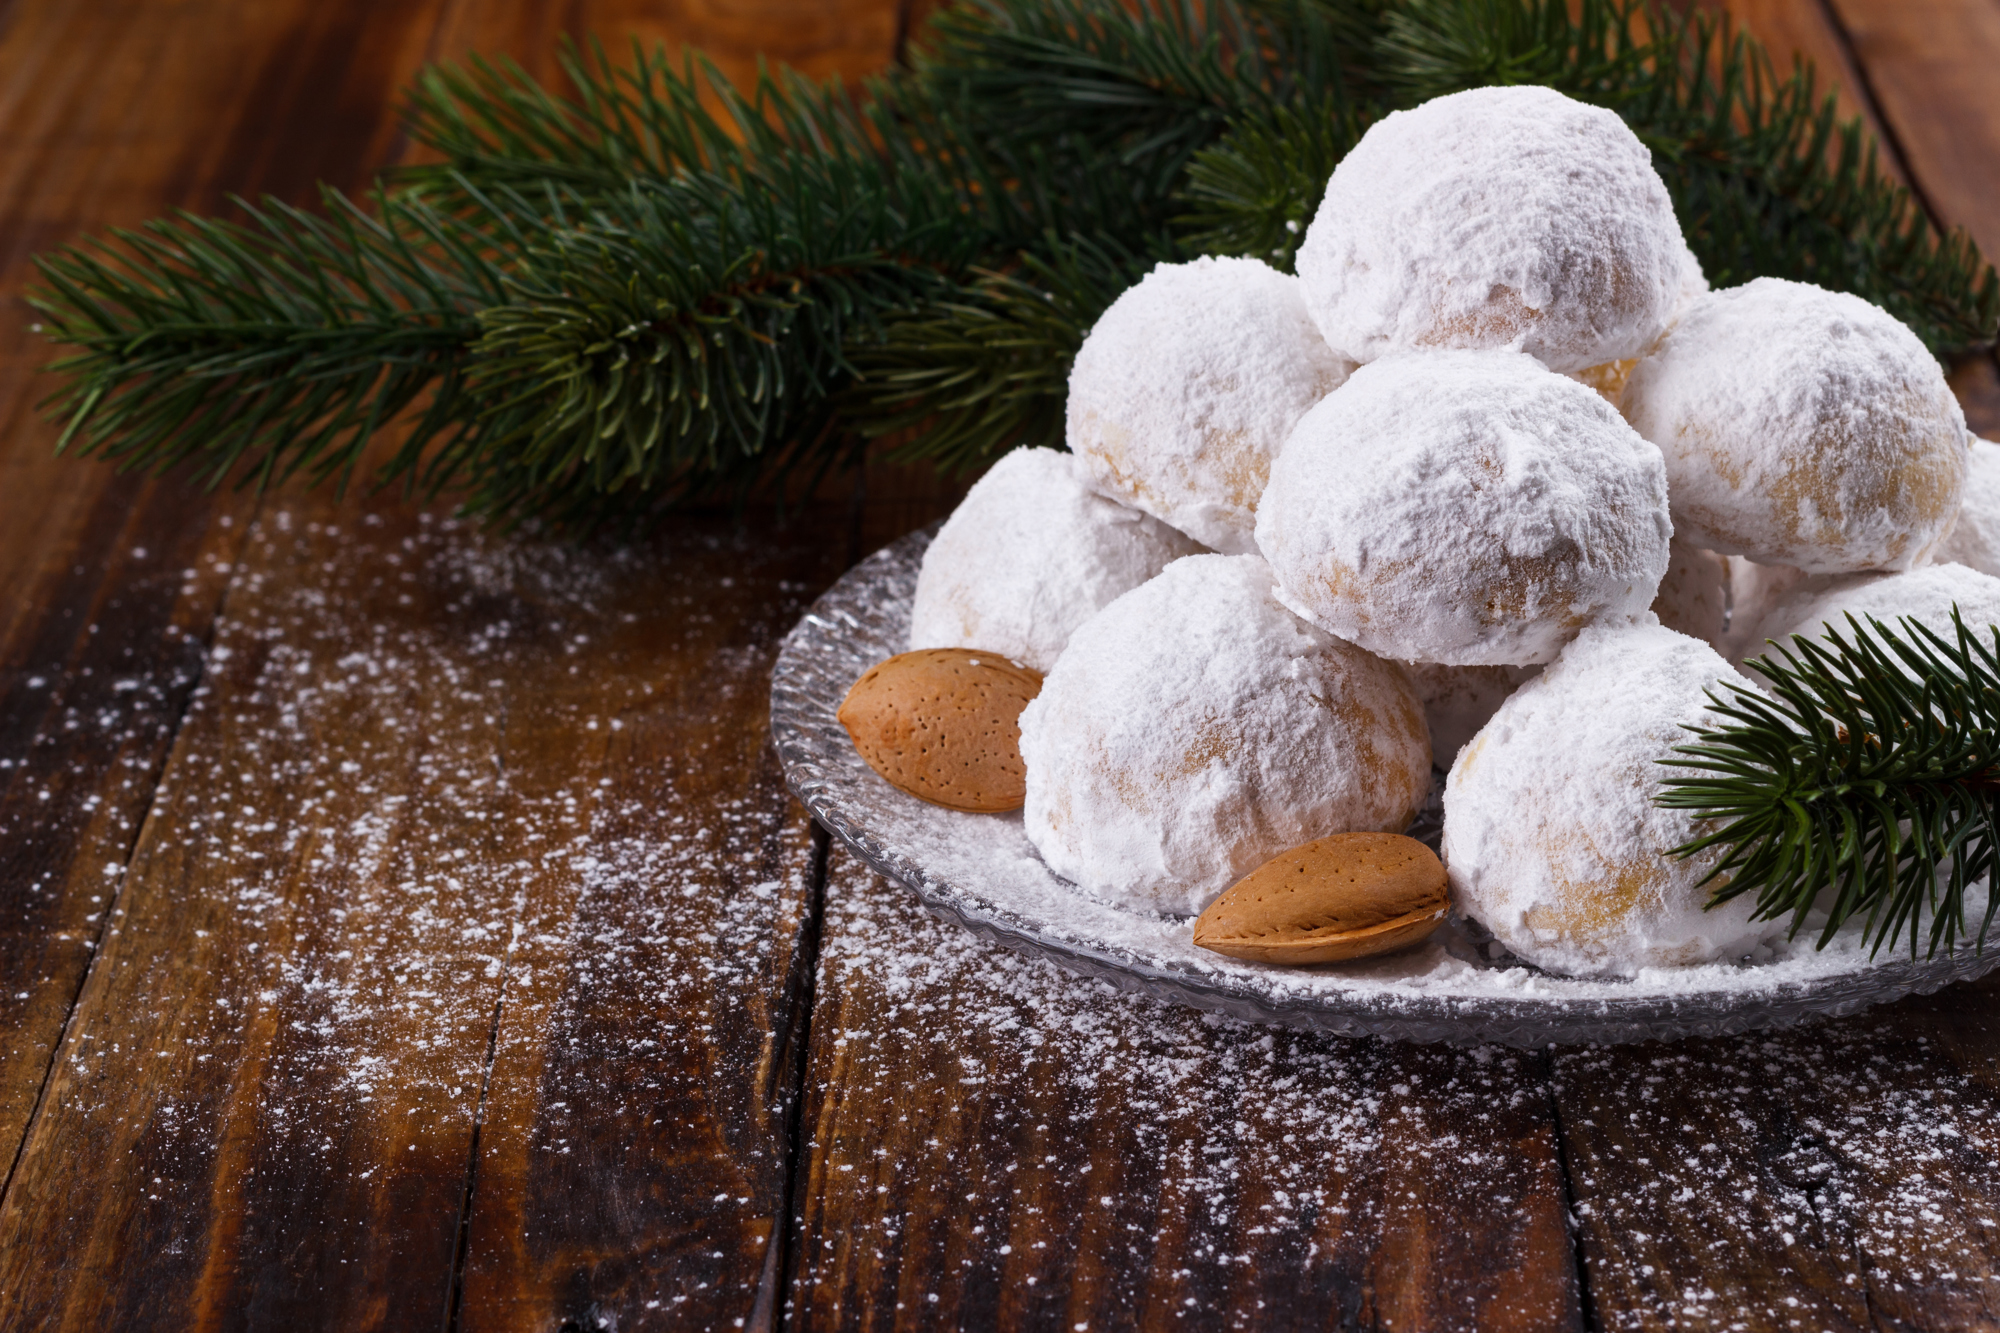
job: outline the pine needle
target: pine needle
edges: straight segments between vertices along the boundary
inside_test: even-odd
[[[1748,663],[1769,682],[1769,692],[1731,683],[1727,697],[1710,692],[1718,724],[1691,728],[1696,740],[1661,763],[1683,770],[1664,779],[1659,805],[1690,811],[1710,828],[1673,852],[1685,858],[1715,847],[1727,851],[1701,884],[1714,884],[1711,906],[1754,892],[1757,919],[1789,919],[1795,937],[1816,907],[1826,914],[1816,943],[1823,948],[1849,921],[1861,920],[1864,937],[1876,952],[1906,936],[1913,958],[1921,935],[1929,957],[1965,938],[1967,893],[1982,886],[1989,891],[1975,939],[1981,948],[2000,901],[1991,890],[2000,847],[2000,626],[1975,635],[1954,608],[1951,638],[1908,617],[1893,629],[1873,617],[1821,638],[1801,636]]]
[[[423,73],[409,99],[410,134],[441,157],[360,201],[328,191],[318,213],[265,202],[226,222],[183,215],[43,255],[36,304],[64,381],[46,401],[67,448],[147,469],[186,465],[207,481],[347,480],[373,434],[395,423],[410,434],[378,479],[461,494],[468,510],[506,524],[539,515],[567,528],[651,520],[677,501],[791,488],[853,460],[866,440],[898,436],[902,456],[973,469],[1020,442],[1060,444],[1064,390],[1075,349],[1105,307],[1153,263],[1209,252],[1252,255],[1287,268],[1332,170],[1369,124],[1399,106],[1484,82],[1538,82],[1618,111],[1651,148],[1693,245],[1717,286],[1768,273],[1859,293],[1905,320],[1940,354],[1990,344],[2000,323],[2000,281],[1962,233],[1940,234],[1802,67],[1781,79],[1756,45],[1704,12],[1621,0],[968,0],[934,16],[905,67],[849,89],[770,69],[739,90],[698,55],[567,46],[560,59],[575,96],[558,96],[509,63],[475,59]]]

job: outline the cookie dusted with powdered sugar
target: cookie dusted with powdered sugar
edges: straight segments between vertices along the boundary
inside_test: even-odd
[[[1682,537],[1712,550],[1823,574],[1915,568],[1933,555],[1958,513],[1967,465],[1965,417],[1936,360],[1901,321],[1858,297],[1785,280],[1761,278],[1741,287],[1715,292],[1697,302],[1634,370],[1621,399],[1627,419],[1666,456],[1674,522]]]
[[[1865,626],[1872,617],[1894,629],[1901,618],[1911,617],[1950,641],[1955,633],[1951,615],[1955,606],[1966,625],[1984,641],[1991,643],[1991,627],[2000,624],[2000,579],[1958,564],[1944,563],[1895,574],[1869,573],[1811,578],[1801,581],[1759,622],[1745,657],[1771,653],[1767,640],[1789,647],[1793,635],[1824,636],[1830,629],[1851,642],[1853,635],[1849,614]]]
[[[1363,364],[1393,352],[1426,348],[1509,348],[1528,352],[1559,372],[1578,371],[1640,356],[1662,331],[1686,283],[1685,246],[1671,203],[1646,148],[1615,113],[1580,103],[1544,87],[1484,87],[1442,97],[1377,121],[1336,168],[1299,250],[1297,264],[1308,307],[1334,352]]]
[[[1648,610],[1668,566],[1671,531],[1663,460],[1597,393],[1517,352],[1406,353],[1365,366],[1302,419],[1279,458],[1259,512],[1257,538],[1289,603],[1327,630],[1388,658],[1458,665],[1528,665],[1551,660],[1582,626],[1601,620],[1628,620]]]
[[[1429,788],[1430,754],[1421,705],[1402,669],[1312,627],[1278,604],[1267,565],[1256,557],[1203,555],[1177,561],[1155,579],[1114,602],[1080,629],[1021,718],[1021,750],[1027,767],[1026,833],[1050,868],[1094,895],[1140,910],[1196,914],[1234,881],[1288,848],[1341,831],[1401,832],[1421,805]]]
[[[1201,551],[1200,545],[1174,528],[1088,488],[1075,457],[1047,449],[1023,448],[1008,454],[971,488],[925,552],[913,600],[909,648],[967,647],[996,652],[1044,673],[1052,666],[1074,630],[1115,598],[1149,580],[1172,560]]]
[[[1690,739],[1684,726],[1715,722],[1706,691],[1727,697],[1727,683],[1740,679],[1710,646],[1657,625],[1586,628],[1540,676],[1520,687],[1460,753],[1446,783],[1442,848],[1458,910],[1481,923],[1514,954],[1547,970],[1573,976],[1630,975],[1649,968],[1690,965],[1743,955],[1784,924],[1750,921],[1754,899],[1744,897],[1705,911],[1710,889],[1697,886],[1722,855],[1718,850],[1684,859],[1669,854],[1695,834],[1692,813],[1655,805],[1665,770],[1659,762]]]
[[[1085,339],[1068,380],[1067,444],[1083,462],[1092,484],[1108,496],[1156,516],[1219,552],[1251,553],[1254,516],[1271,464],[1296,420],[1353,369],[1328,348],[1307,313],[1295,279],[1253,259],[1203,258],[1184,264],[1162,264],[1113,302]]]

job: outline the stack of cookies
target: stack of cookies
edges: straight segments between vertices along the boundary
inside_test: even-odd
[[[1442,850],[1452,903],[1522,959],[1570,975],[1617,975],[1744,956],[1771,930],[1741,901],[1706,911],[1708,859],[1667,856],[1693,832],[1687,815],[1654,806],[1663,759],[1765,638],[1816,632],[1851,611],[2000,622],[2000,447],[1973,441],[1936,361],[1897,319],[1855,297],[1773,279],[1709,292],[1645,148],[1617,116],[1542,88],[1485,88],[1440,99],[1375,124],[1333,175],[1290,277],[1250,258],[1161,265],[1111,306],[1079,351],[1069,385],[1068,452],[1019,450],[977,484],[928,550],[915,598],[911,648],[977,650],[1046,674],[1019,718],[1025,829],[1046,862],[1082,892],[1145,911],[1195,915],[1279,855],[1333,835],[1399,834],[1446,767]]]

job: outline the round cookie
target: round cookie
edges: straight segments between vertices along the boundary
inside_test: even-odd
[[[1766,639],[1788,646],[1791,635],[1823,635],[1829,627],[1851,642],[1850,613],[1865,626],[1871,616],[1894,630],[1903,617],[1913,618],[1950,641],[1954,635],[1952,612],[1955,605],[1964,621],[1984,641],[1991,642],[1990,627],[2000,623],[2000,579],[1957,564],[1938,564],[1896,574],[1868,573],[1803,580],[1760,621],[1746,657],[1772,652]]]
[[[1025,831],[1052,870],[1097,896],[1139,910],[1196,914],[1232,883],[1287,848],[1341,831],[1401,832],[1429,792],[1430,754],[1420,703],[1401,669],[1298,619],[1274,599],[1269,569],[1260,558],[1204,555],[1175,562],[1153,580],[1120,598],[1078,631],[1020,720],[1027,775]]]
[[[1987,574],[2000,575],[2000,445],[1975,437],[1969,441],[1966,482],[1956,523],[1934,554],[1937,561],[1957,563]]]
[[[1422,703],[1436,767],[1448,769],[1462,747],[1472,739],[1500,706],[1521,684],[1539,674],[1541,666],[1451,666],[1435,663],[1404,663]]]
[[[1161,264],[1112,303],[1088,334],[1074,361],[1068,388],[1067,442],[1098,491],[1163,520],[1219,552],[1251,554],[1254,514],[1273,460],[1300,414],[1342,382],[1352,367],[1329,350],[1305,310],[1296,280],[1255,259],[1203,258],[1184,264]]]
[[[1593,621],[1629,619],[1648,610],[1668,565],[1671,531],[1662,459],[1599,395],[1520,353],[1490,351],[1405,354],[1367,365],[1301,420],[1275,466],[1258,517],[1257,541],[1271,563],[1288,603],[1331,632],[1388,658],[1459,665],[1524,665],[1550,661],[1577,630]]]
[[[1562,373],[1640,356],[1664,328],[1685,281],[1683,236],[1648,150],[1617,115],[1536,86],[1484,87],[1445,96],[1377,121],[1336,168],[1296,259],[1308,307],[1333,351],[1359,363],[1409,349],[1502,347],[1525,351]]]
[[[1481,923],[1514,954],[1549,971],[1570,975],[1631,975],[1645,968],[1687,965],[1740,956],[1786,923],[1751,921],[1754,895],[1704,911],[1711,890],[1695,886],[1722,857],[1719,849],[1683,861],[1667,854],[1694,835],[1692,814],[1654,805],[1664,772],[1658,761],[1690,739],[1682,725],[1700,723],[1710,711],[1705,693],[1738,678],[1712,647],[1655,625],[1586,628],[1545,672],[1512,695],[1453,765],[1445,791],[1442,849],[1459,911]]]
[[[1022,448],[1008,454],[971,488],[925,552],[913,600],[909,648],[970,647],[996,652],[1044,673],[1053,665],[1073,631],[1116,597],[1150,579],[1170,561],[1202,550],[1198,543],[1156,519],[1107,498],[1086,487],[1076,458],[1050,449]]]
[[[1945,536],[1958,510],[1966,467],[1964,415],[1937,362],[1909,329],[1880,308],[1851,295],[1778,279],[1762,278],[1700,299],[1633,371],[1621,403],[1627,418],[1666,455],[1674,523],[1683,538],[1716,551],[1820,573],[1912,568],[1926,561]]]

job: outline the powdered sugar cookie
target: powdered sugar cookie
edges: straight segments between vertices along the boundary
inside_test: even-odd
[[[1569,372],[1569,376],[1595,390],[1616,408],[1622,406],[1624,390],[1640,358],[1634,356]],[[1682,283],[1676,294],[1667,323],[1668,328],[1697,300],[1709,292],[1710,287],[1698,259],[1682,242]]]
[[[970,647],[998,653],[1045,673],[1054,663],[1074,629],[1115,598],[1151,578],[1170,561],[1201,550],[1198,543],[1156,519],[1107,498],[1086,487],[1076,458],[1053,450],[1023,448],[1008,454],[971,488],[926,551],[914,594],[909,648]]]
[[[1305,310],[1296,280],[1254,259],[1204,258],[1185,264],[1161,264],[1111,305],[1086,337],[1068,380],[1067,443],[1084,464],[1092,484],[1107,495],[1153,515],[1220,552],[1251,553],[1254,513],[1273,459],[1299,416],[1343,380],[1352,367],[1329,350]]]
[[[1279,458],[1259,512],[1257,536],[1289,603],[1331,632],[1389,658],[1460,665],[1523,665],[1549,661],[1578,629],[1594,621],[1628,619],[1648,610],[1668,566],[1670,535],[1664,467],[1658,453],[1595,393],[1520,353],[1488,351],[1405,354],[1367,365],[1302,419]]]
[[[1618,116],[1541,87],[1483,87],[1445,96],[1377,121],[1335,170],[1296,261],[1309,308],[1334,352],[1360,363],[1409,349],[1505,347],[1528,352],[1559,372],[1575,371],[1641,355],[1663,329],[1685,281],[1683,236],[1648,150]]]
[[[1858,297],[1768,277],[1698,301],[1633,371],[1622,407],[1634,426],[1666,455],[1675,527],[1686,539],[1720,552],[1822,573],[1911,568],[1931,557],[1958,512],[1966,465],[1965,418],[1937,362],[1910,330],[1884,311]]]
[[[1706,912],[1710,889],[1695,887],[1722,856],[1715,850],[1683,861],[1667,853],[1694,836],[1692,813],[1654,805],[1664,771],[1658,762],[1690,739],[1683,727],[1711,716],[1705,692],[1738,678],[1711,647],[1657,625],[1586,628],[1544,673],[1515,692],[1459,756],[1447,780],[1442,847],[1457,905],[1522,959],[1563,975],[1631,975],[1644,968],[1688,965],[1741,955],[1778,930],[1783,922],[1752,922],[1753,898],[1745,896]]]
[[[2000,623],[2000,579],[1960,565],[1946,563],[1895,574],[1869,573],[1802,580],[1759,624],[1746,657],[1768,652],[1767,639],[1788,646],[1792,635],[1824,635],[1829,628],[1851,641],[1853,633],[1847,618],[1850,614],[1865,625],[1872,616],[1894,630],[1900,618],[1911,617],[1950,640],[1953,636],[1952,612],[1955,605],[1966,624],[1986,640],[1990,640],[1989,627]]]
[[[1976,437],[1969,442],[1966,480],[1958,516],[1950,533],[1936,549],[1935,560],[1960,564],[1987,574],[2000,575],[2000,445]]]
[[[1269,569],[1260,558],[1201,555],[1175,562],[1155,579],[1117,600],[1077,631],[1020,722],[1027,773],[1026,832],[1051,869],[1093,894],[1142,910],[1195,914],[1239,878],[1287,848],[1340,831],[1400,832],[1419,808],[1429,787],[1430,754],[1420,705],[1403,670],[1306,624],[1275,601]]]

